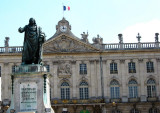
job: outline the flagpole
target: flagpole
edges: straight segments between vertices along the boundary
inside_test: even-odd
[[[63,19],[64,17],[64,4],[62,2],[62,6],[63,14]]]

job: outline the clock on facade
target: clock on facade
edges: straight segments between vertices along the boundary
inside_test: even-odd
[[[66,32],[67,30],[67,26],[63,25],[64,26],[60,26],[60,31],[62,32]]]

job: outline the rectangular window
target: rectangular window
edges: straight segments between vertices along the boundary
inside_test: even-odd
[[[85,98],[86,99],[88,99],[89,98],[88,93],[88,88],[84,88]]]
[[[66,88],[66,99],[70,99],[70,88]]]
[[[117,67],[117,63],[111,63],[110,66],[110,74],[117,74],[118,72]]]
[[[129,86],[129,98],[137,98],[138,96],[138,91],[137,86]]]
[[[154,69],[153,62],[148,62],[146,63],[147,67],[147,73],[155,72],[154,71]]]
[[[153,85],[154,86],[150,85],[148,86],[147,87],[147,91],[148,97],[156,97],[156,87]]]
[[[87,65],[85,64],[80,64],[80,74],[87,74]]]
[[[83,94],[83,88],[78,89],[80,90],[80,99],[84,99]]]
[[[70,99],[70,88],[61,88],[61,99]]]
[[[129,73],[136,73],[136,69],[135,64],[134,62],[130,62],[129,64],[128,62]]]
[[[120,93],[119,87],[110,87],[111,93],[111,99],[117,99],[121,96],[119,95]]]
[[[45,65],[45,66],[47,70],[47,72],[50,72],[50,66],[49,65]]]
[[[65,89],[63,88],[61,88],[61,99],[65,99]]]
[[[80,93],[80,99],[88,99],[89,97],[88,92],[88,88],[81,88],[79,89]]]

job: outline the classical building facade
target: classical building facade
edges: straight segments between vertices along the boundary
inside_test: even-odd
[[[50,82],[51,102],[52,106],[56,113],[62,113],[62,111],[67,111],[70,113],[160,113],[160,48],[160,44],[158,40],[158,33],[156,33],[155,38],[155,42],[151,42],[145,43],[140,42],[140,36],[138,33],[138,43],[123,43],[123,39],[122,34],[118,34],[119,43],[109,44],[104,44],[102,38],[98,35],[93,39],[93,43],[89,43],[88,38],[88,33],[82,33],[82,38],[76,37],[71,31],[71,26],[68,21],[63,18],[63,19],[59,21],[56,27],[56,33],[44,43],[43,47],[44,53],[43,60],[49,74],[51,74]],[[6,38],[5,47],[0,47],[0,73],[2,81],[1,86],[1,93],[2,101],[10,100],[11,90],[11,79],[10,75],[15,72],[15,67],[21,64],[21,55],[22,47],[10,47],[8,43],[9,38]]]

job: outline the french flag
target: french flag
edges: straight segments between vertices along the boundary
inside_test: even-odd
[[[66,11],[66,10],[70,11],[70,6],[63,6],[63,10]]]

